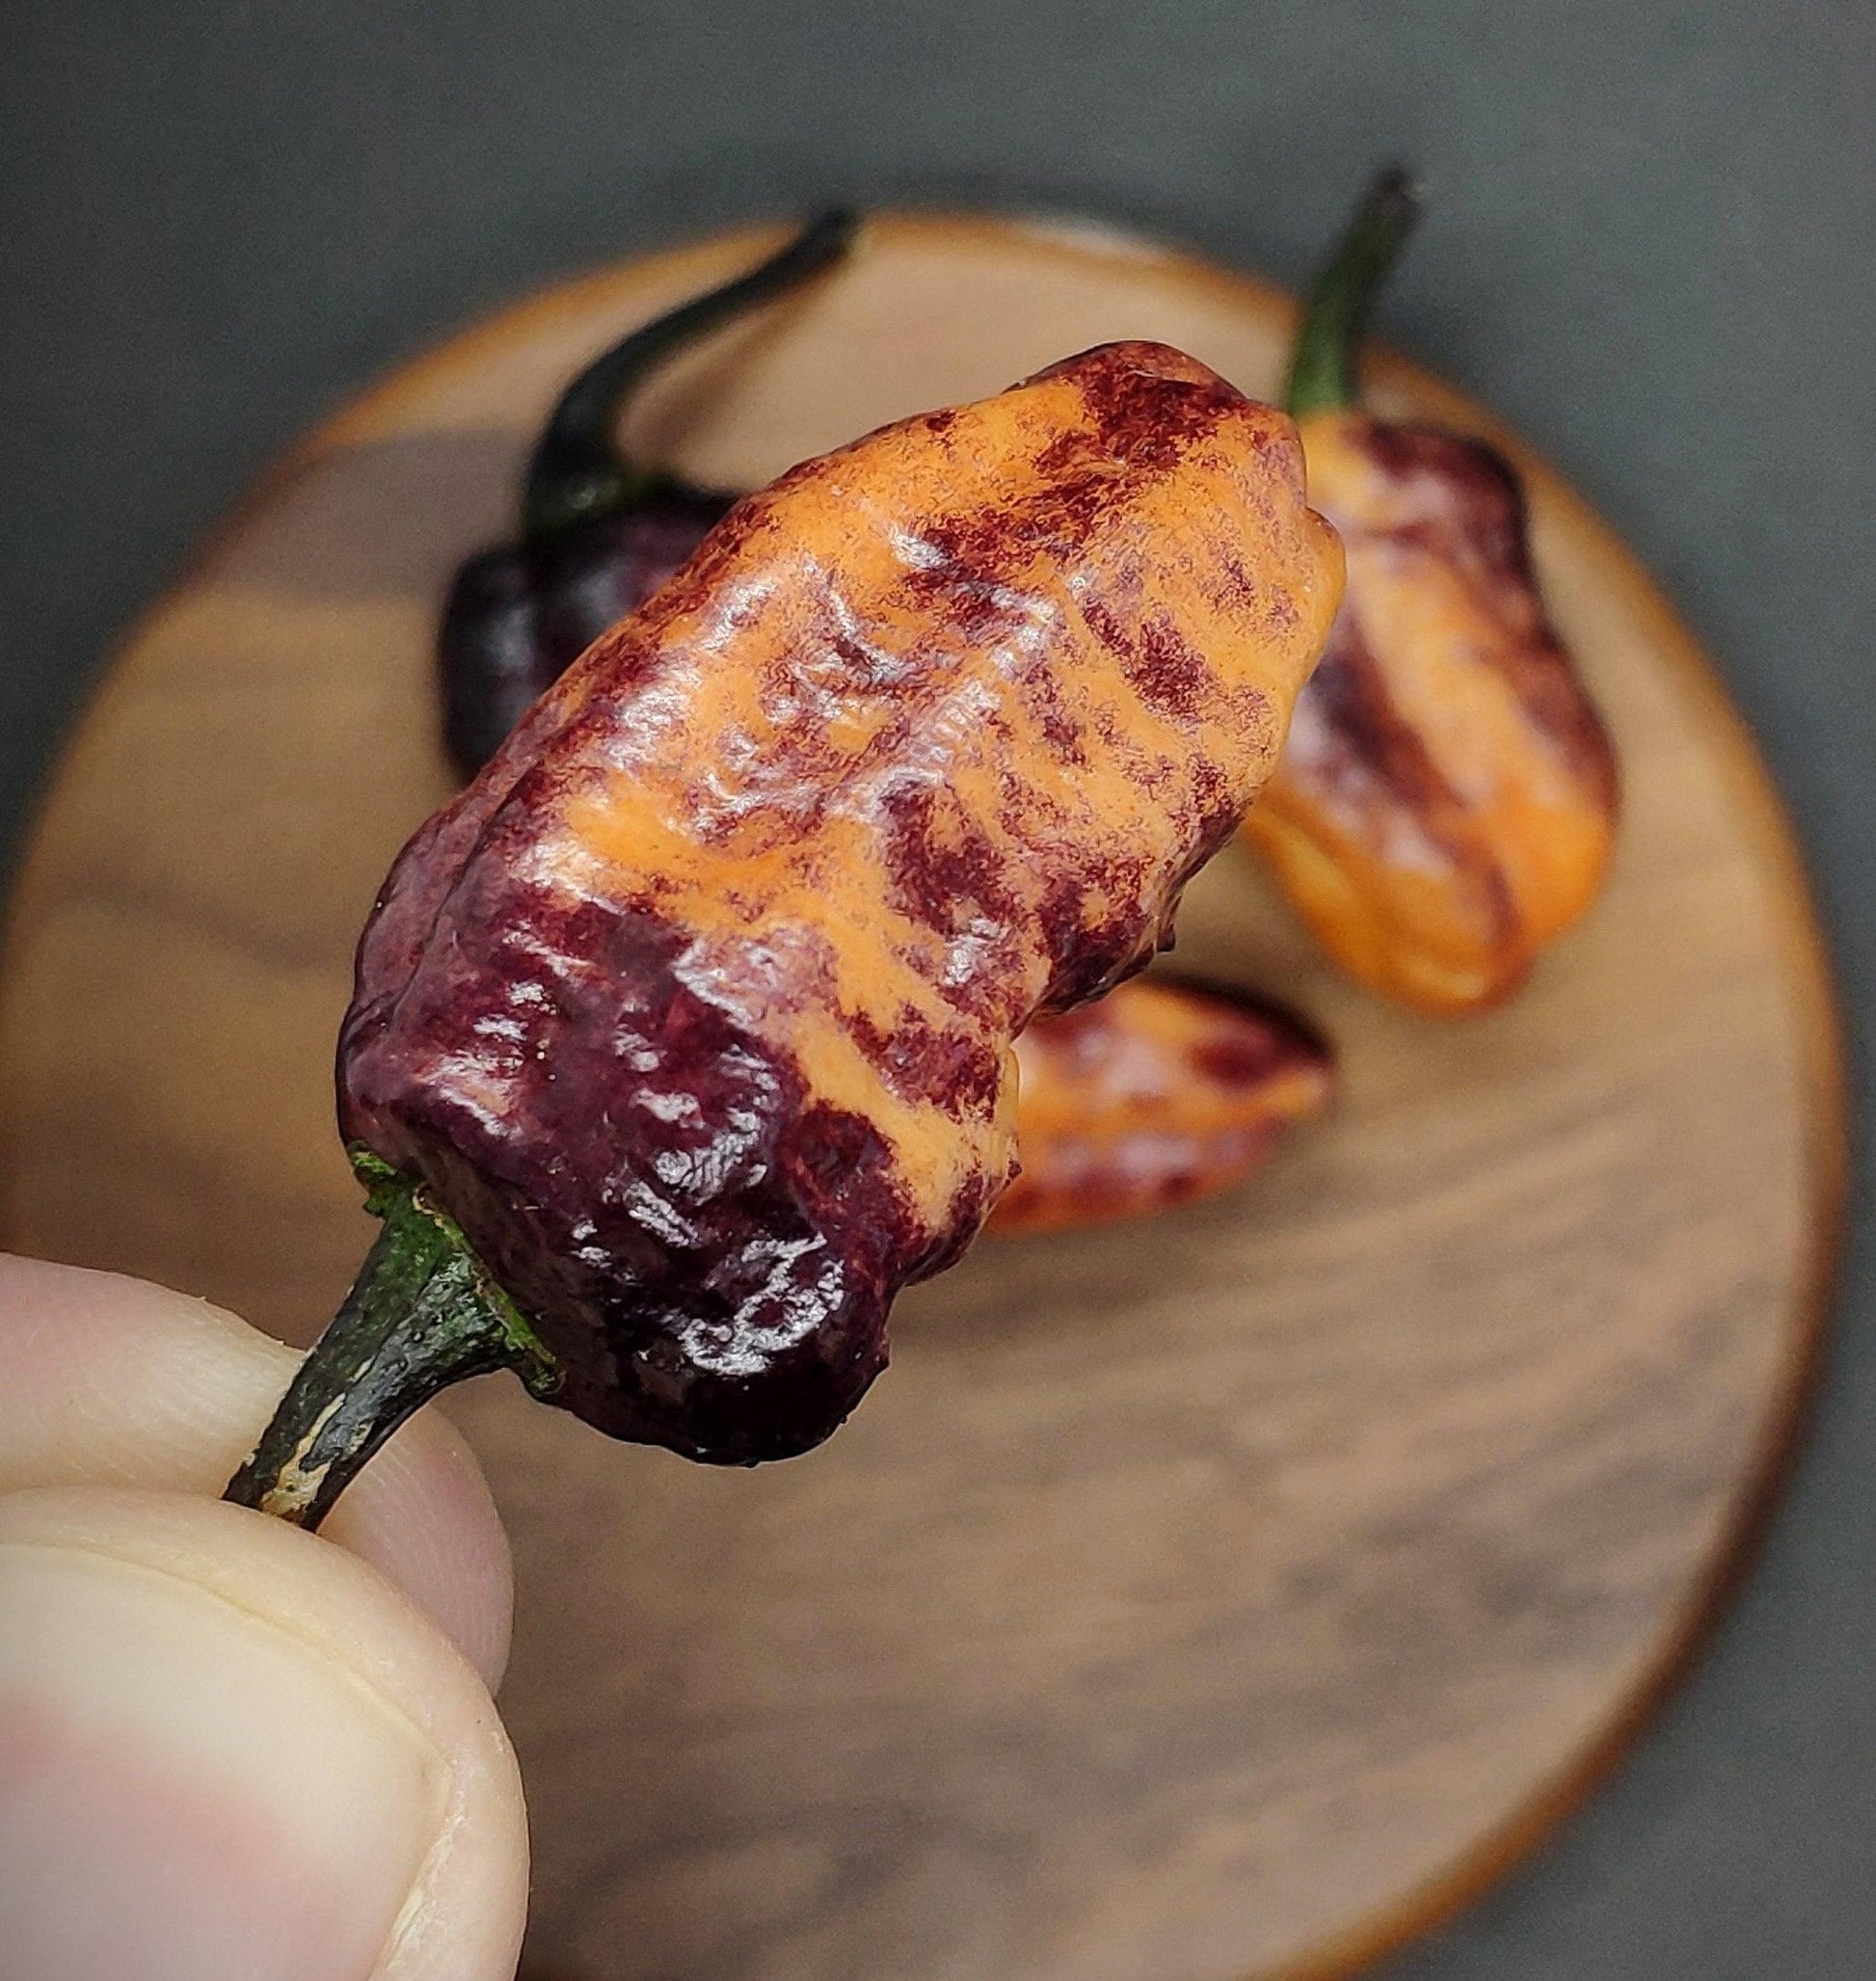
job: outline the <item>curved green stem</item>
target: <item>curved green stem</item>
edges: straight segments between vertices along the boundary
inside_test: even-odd
[[[844,255],[852,238],[858,216],[839,207],[817,215],[784,247],[756,267],[639,328],[590,362],[569,385],[556,405],[529,464],[523,486],[523,529],[531,541],[549,537],[585,518],[615,513],[639,497],[658,477],[624,459],[614,432],[628,395],[658,362],[695,337],[757,305],[790,290]]]
[[[384,1224],[344,1304],[306,1359],[253,1453],[231,1481],[224,1498],[313,1530],[347,1485],[404,1420],[442,1388],[472,1376],[514,1367],[535,1390],[550,1390],[556,1379],[553,1362],[511,1301],[494,1283],[457,1226],[417,1185],[362,1153],[354,1159],[372,1189],[366,1205]]]
[[[1356,356],[1380,287],[1418,214],[1418,191],[1405,171],[1390,166],[1372,182],[1305,298],[1285,389],[1285,406],[1294,416],[1353,406],[1357,401]]]

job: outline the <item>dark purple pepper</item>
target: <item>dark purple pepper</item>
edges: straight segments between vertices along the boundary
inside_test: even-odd
[[[540,635],[535,557],[523,548],[502,545],[475,554],[459,568],[447,595],[439,629],[438,650],[444,742],[452,761],[467,777],[487,761],[533,700],[558,674],[560,667],[549,668]]]
[[[521,540],[480,551],[461,565],[445,598],[437,639],[444,742],[464,777],[472,776],[496,750],[529,705],[603,631],[649,598],[683,563],[737,498],[632,463],[618,445],[617,429],[630,393],[666,356],[747,309],[792,288],[841,258],[852,239],[855,216],[839,208],[818,216],[782,249],[750,271],[640,327],[592,361],[565,389],[536,447],[523,481]]]
[[[487,762],[535,699],[601,634],[642,603],[675,573],[737,498],[690,487],[674,481],[625,513],[578,522],[540,550],[510,544],[480,552],[461,565],[444,604],[438,642],[445,742],[452,760],[467,778]]]
[[[544,554],[545,576],[538,597],[538,638],[555,678],[601,634],[638,606],[670,578],[738,498],[735,495],[692,488],[672,480],[626,514],[590,519],[574,525]]]

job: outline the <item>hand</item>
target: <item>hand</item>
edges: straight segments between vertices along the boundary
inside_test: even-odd
[[[505,1981],[515,1971],[526,1891],[526,1829],[516,1765],[490,1697],[507,1654],[511,1588],[507,1546],[474,1459],[435,1411],[415,1418],[367,1468],[317,1538],[216,1499],[284,1388],[296,1356],[204,1302],[117,1276],[0,1257],[0,1969],[15,1981]]]

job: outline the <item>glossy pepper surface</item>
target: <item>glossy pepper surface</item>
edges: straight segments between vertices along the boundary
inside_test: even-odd
[[[1398,174],[1374,187],[1306,304],[1287,396],[1304,442],[1311,499],[1336,525],[1347,547],[1348,590],[1324,660],[1299,704],[1285,758],[1246,829],[1319,941],[1348,973],[1388,997],[1431,1012],[1463,1012],[1499,1003],[1524,980],[1541,951],[1583,914],[1601,887],[1616,836],[1619,786],[1612,743],[1539,599],[1520,482],[1503,453],[1484,442],[1427,425],[1378,419],[1356,404],[1353,357],[1375,292],[1412,219],[1412,194]]]
[[[903,421],[791,471],[737,506],[672,582],[590,651],[532,710],[472,786],[423,826],[395,865],[364,932],[338,1059],[340,1127],[371,1182],[387,1233],[334,1331],[341,1345],[435,1278],[434,1255],[472,1281],[441,1325],[445,1356],[469,1355],[482,1313],[553,1399],[611,1433],[726,1462],[800,1453],[831,1432],[884,1364],[886,1310],[898,1287],[948,1263],[976,1231],[1013,1170],[1013,1039],[1035,1011],[1069,1006],[1128,976],[1165,941],[1184,880],[1232,834],[1270,769],[1340,597],[1340,546],[1307,503],[1291,422],[1167,347],[1125,343],[1084,354],[989,400]],[[314,1520],[368,1443],[346,1398],[396,1339],[390,1323],[374,1347],[317,1349],[231,1494]],[[399,1373],[374,1424],[414,1390]]]
[[[856,225],[853,214],[838,208],[820,215],[760,265],[640,327],[586,365],[561,394],[531,457],[523,483],[520,537],[477,553],[459,567],[444,602],[437,638],[445,745],[465,776],[478,771],[528,707],[590,643],[669,577],[737,498],[630,459],[617,429],[632,393],[672,353],[829,268],[845,254]]]

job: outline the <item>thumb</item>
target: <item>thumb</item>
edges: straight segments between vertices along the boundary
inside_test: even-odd
[[[0,1967],[22,1981],[93,1981],[110,1974],[180,1981],[508,1981],[517,1958],[526,1884],[525,1826],[514,1760],[484,1685],[437,1627],[344,1550],[266,1517],[200,1498],[55,1487],[0,1499]]]

